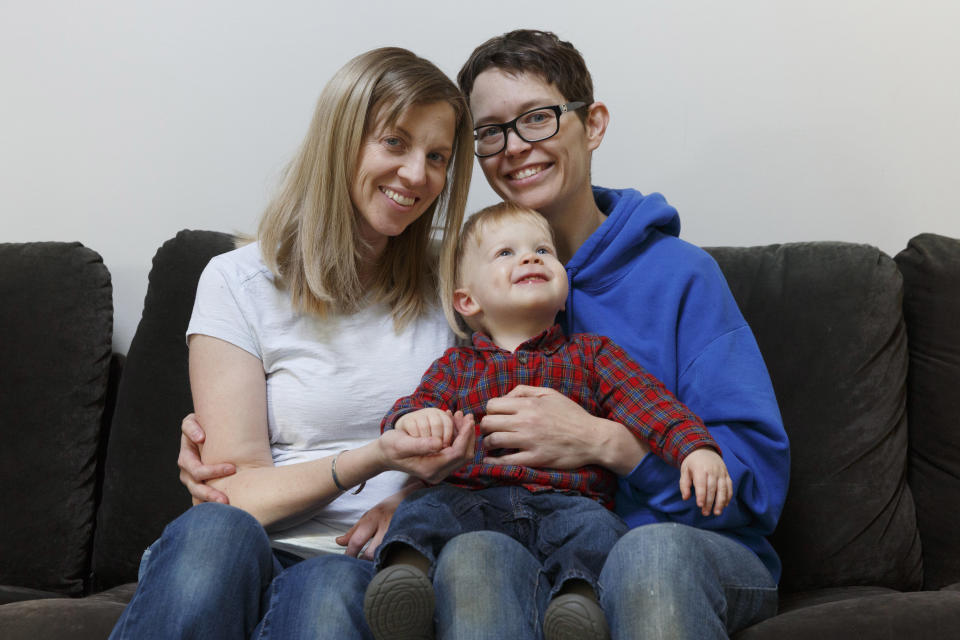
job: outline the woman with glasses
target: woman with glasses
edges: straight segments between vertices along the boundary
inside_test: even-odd
[[[561,322],[568,333],[591,332],[612,338],[699,416],[720,446],[735,492],[723,514],[705,513],[676,490],[677,474],[620,424],[586,415],[555,391],[526,389],[489,402],[480,429],[488,445],[513,451],[492,461],[567,469],[594,463],[616,472],[620,478],[615,508],[630,528],[610,552],[599,579],[600,600],[613,638],[723,638],[776,612],[780,562],[769,540],[785,500],[789,471],[789,448],[769,376],[750,328],[744,320],[717,265],[703,250],[679,240],[679,216],[661,195],[591,186],[591,157],[603,139],[610,116],[604,104],[594,101],[590,75],[577,49],[550,33],[522,30],[491,39],[476,49],[458,74],[458,83],[471,103],[480,168],[499,196],[540,211],[552,225],[571,287]],[[480,531],[452,539],[439,557],[434,577],[438,635],[451,638],[481,637],[468,631],[481,620],[488,637],[535,637],[539,630],[530,623],[546,605],[539,563],[514,541]]]

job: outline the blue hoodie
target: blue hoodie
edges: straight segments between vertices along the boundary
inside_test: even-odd
[[[766,538],[774,530],[786,496],[789,476],[789,446],[769,376],[753,334],[743,317],[716,262],[705,251],[679,239],[680,222],[677,212],[661,195],[594,187],[594,199],[607,218],[566,264],[570,285],[564,322],[567,333],[590,332],[610,337],[664,384],[703,421],[720,446],[733,483],[734,497],[720,516],[702,516],[693,498],[683,502],[679,489],[679,471],[651,454],[644,457],[628,476],[621,478],[615,508],[630,527],[665,521],[678,522],[724,534],[753,550],[778,582],[781,569],[779,558]]]

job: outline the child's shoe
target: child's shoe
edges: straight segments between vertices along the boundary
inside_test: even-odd
[[[567,593],[555,597],[548,606],[544,615],[543,629],[545,640],[609,640],[610,636],[605,615],[596,600],[578,593]]]
[[[378,572],[371,581],[366,591],[364,601],[364,613],[375,640],[434,640],[434,615],[435,601],[432,583],[420,569],[408,564],[396,564],[386,567]]]

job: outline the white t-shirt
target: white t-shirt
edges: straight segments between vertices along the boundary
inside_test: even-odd
[[[453,343],[453,335],[439,309],[410,324],[400,335],[395,333],[389,308],[382,304],[372,305],[355,314],[321,317],[293,312],[290,293],[275,286],[273,274],[263,262],[257,242],[213,258],[202,273],[187,334],[210,335],[240,347],[262,360],[266,376],[269,438],[274,465],[283,465],[313,460],[365,444],[380,435],[380,420],[398,398],[412,393],[429,365]],[[386,472],[368,481],[361,494],[344,493],[301,524],[270,535],[273,545],[305,557],[324,551],[343,552],[332,540],[346,531],[367,510],[398,490],[407,479],[404,473]]]

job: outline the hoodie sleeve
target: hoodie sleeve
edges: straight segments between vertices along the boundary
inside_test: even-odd
[[[673,521],[713,530],[746,530],[765,536],[774,530],[785,500],[789,477],[789,447],[769,375],[751,330],[744,320],[716,263],[704,253],[704,258],[689,278],[677,320],[678,398],[699,416],[720,447],[733,483],[733,498],[720,516],[702,516],[693,497],[683,502],[679,489],[679,471],[653,455],[646,455],[629,475],[621,479],[616,511],[632,526],[656,522]]]

